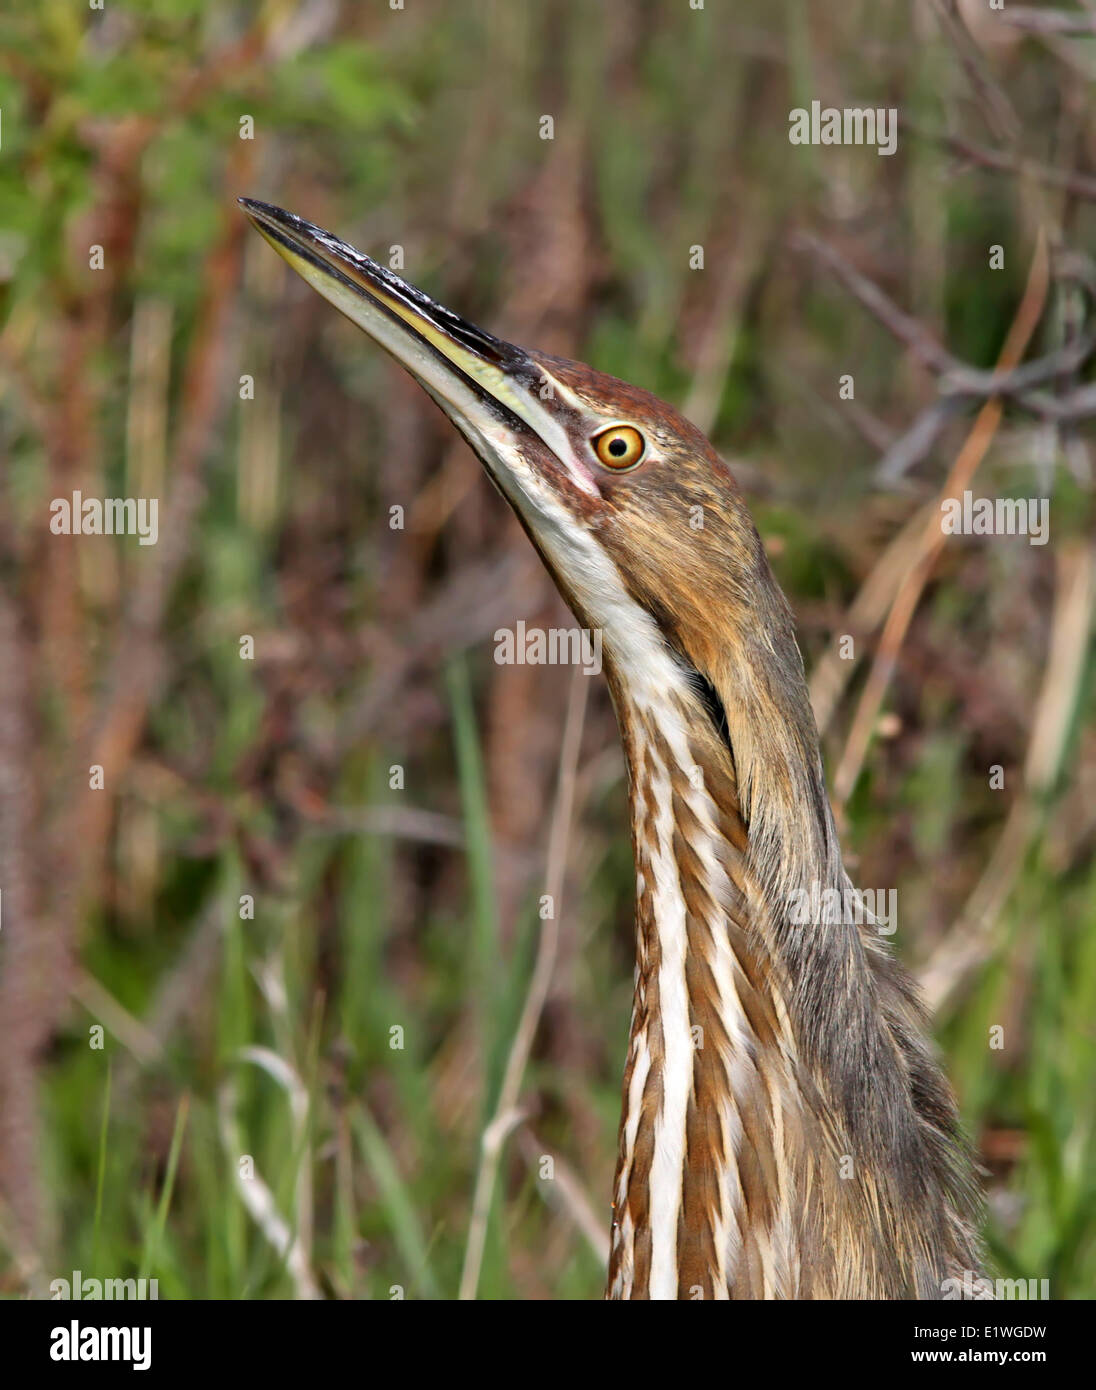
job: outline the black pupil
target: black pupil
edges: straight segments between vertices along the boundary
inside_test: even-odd
[[[619,437],[610,441],[608,447],[611,454],[618,457],[624,454],[627,450],[627,444],[625,440]]]

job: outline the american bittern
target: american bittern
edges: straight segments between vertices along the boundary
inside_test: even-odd
[[[400,362],[456,425],[512,507],[581,625],[602,631],[604,661],[627,761],[637,889],[637,967],[614,1192],[608,1296],[620,1298],[930,1298],[977,1266],[973,1184],[952,1096],[930,1050],[913,987],[872,924],[840,912],[806,925],[789,904],[851,901],[791,616],[731,473],[699,430],[652,395],[579,364],[516,347],[484,333],[330,234],[280,209],[245,199],[242,204],[257,228],[297,272]]]

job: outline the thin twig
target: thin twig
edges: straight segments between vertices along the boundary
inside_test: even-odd
[[[1021,404],[1040,414],[1077,418],[1096,409],[1096,390],[1085,389],[1059,400],[1033,391],[1034,387],[1076,370],[1096,351],[1096,334],[1086,334],[1046,355],[1008,370],[981,370],[956,359],[922,324],[903,311],[880,287],[859,272],[838,250],[806,231],[792,237],[792,248],[806,251],[832,272],[835,278],[902,344],[939,376],[939,388],[945,397],[1016,397]],[[920,446],[920,436],[947,423],[943,404],[935,401],[901,439],[891,446],[895,454]]]
[[[77,968],[71,988],[71,995],[96,1021],[101,1023],[127,1050],[140,1065],[150,1065],[161,1057],[163,1049],[159,1039],[147,1029],[145,1025],[128,1010],[90,972]]]
[[[1066,422],[1089,418],[1096,413],[1096,385],[1088,385],[1060,397],[1056,397],[1044,392],[1031,392],[1021,398],[1025,406],[1048,419],[1060,422]]]
[[[999,13],[999,21],[1030,33],[1045,35],[1076,35],[1081,36],[1096,35],[1096,13],[1082,14],[1075,11],[1062,11],[1010,5]]]
[[[925,365],[939,373],[951,371],[962,366],[920,322],[904,312],[876,285],[860,273],[835,249],[809,232],[799,231],[792,236],[790,243],[793,249],[807,252],[832,272],[835,278],[885,327]]]
[[[918,415],[909,429],[886,449],[875,468],[875,479],[880,484],[893,487],[901,481],[907,473],[929,454],[939,437],[953,418],[965,405],[964,399],[957,395],[935,400]]]
[[[458,818],[417,807],[379,805],[354,809],[334,809],[309,828],[327,832],[369,834],[458,849],[466,849],[466,834]]]
[[[1019,406],[1042,418],[1062,424],[1096,415],[1096,387],[1083,387],[1061,396],[1029,389],[1037,383],[1055,380],[1077,370],[1096,349],[1096,335],[1088,334],[1042,357],[1023,364],[1011,372],[983,371],[959,365],[942,376],[938,384],[943,394],[920,413],[907,431],[889,445],[876,466],[875,477],[880,484],[894,486],[928,454],[945,428],[971,397],[1013,396]]]
[[[1012,175],[1027,176],[1048,187],[1062,189],[1084,200],[1096,202],[1096,178],[1045,164],[1029,158],[983,147],[951,134],[937,132],[930,136],[960,157],[989,171]]]
[[[1026,404],[1029,389],[1077,370],[1096,350],[1096,334],[1087,333],[1043,356],[1025,363],[1008,372],[979,370],[959,363],[942,376],[940,386],[945,393],[979,396],[1016,396]]]
[[[1021,132],[1021,123],[1006,92],[995,80],[981,50],[967,28],[960,14],[955,0],[931,0],[941,27],[951,43],[970,82],[974,95],[990,129],[996,139],[1012,142],[1018,139]]]
[[[522,1154],[531,1170],[538,1173],[542,1158],[551,1157],[554,1175],[550,1181],[538,1182],[538,1189],[548,1203],[565,1212],[586,1241],[598,1263],[603,1267],[608,1263],[610,1251],[608,1222],[600,1216],[595,1205],[574,1170],[557,1154],[547,1152],[545,1146],[527,1124],[519,1130],[518,1141]]]

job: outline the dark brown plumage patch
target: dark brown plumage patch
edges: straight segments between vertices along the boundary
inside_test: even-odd
[[[690,743],[690,751],[696,765],[703,769],[705,788],[720,813],[719,828],[725,840],[735,849],[744,855],[748,848],[748,835],[740,813],[737,788],[730,760],[714,756],[711,741],[694,738]]]

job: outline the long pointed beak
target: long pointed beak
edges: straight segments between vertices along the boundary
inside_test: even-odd
[[[501,411],[523,420],[525,393],[519,386],[521,377],[533,375],[533,365],[525,351],[490,335],[454,313],[350,245],[286,210],[242,197],[238,202],[259,232],[298,274],[374,339],[421,382],[450,415],[468,415],[470,390],[480,407],[497,417]]]
[[[556,488],[566,484],[596,500],[600,496],[587,464],[577,454],[566,424],[575,422],[575,409],[559,399],[560,383],[550,383],[545,405],[546,369],[532,355],[479,329],[356,249],[292,213],[252,199],[239,198],[240,206],[266,240],[300,276],[391,354],[426,390],[463,434],[509,500],[518,508],[540,485]]]

